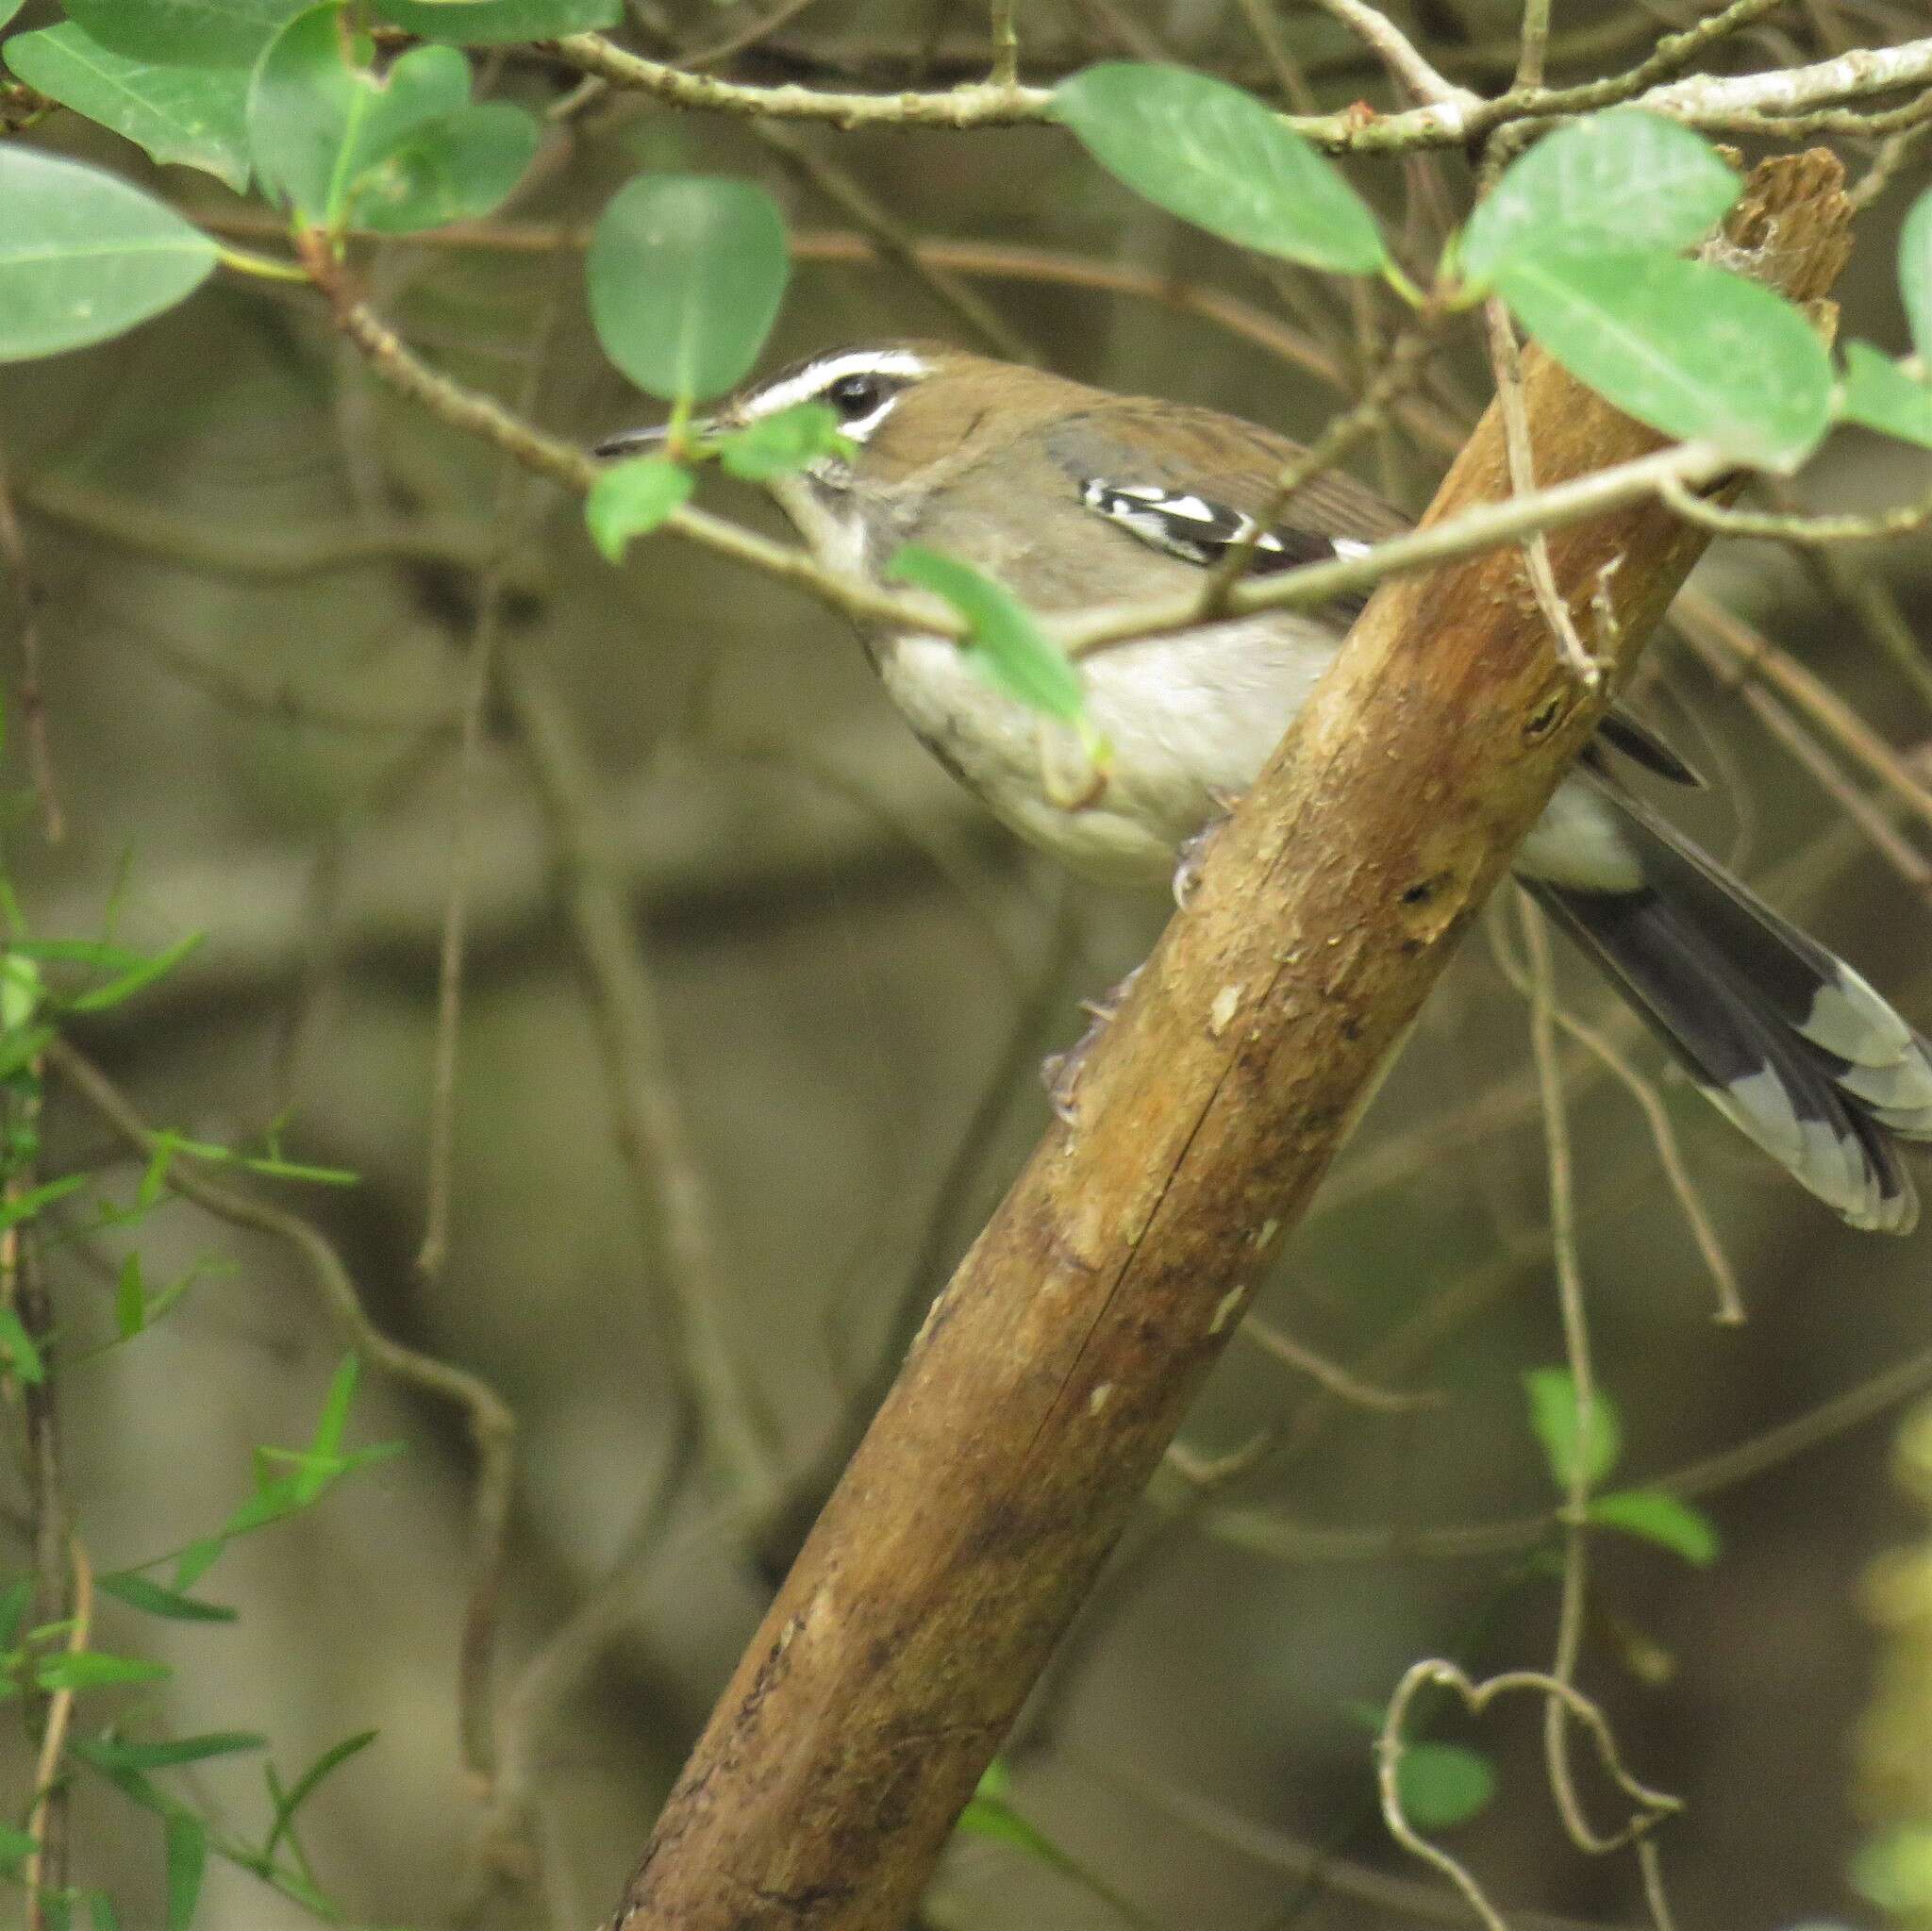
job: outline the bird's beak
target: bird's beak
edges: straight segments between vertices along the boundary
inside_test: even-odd
[[[644,455],[662,448],[667,441],[668,426],[662,424],[626,430],[609,437],[596,444],[593,452],[597,457],[608,458]]]

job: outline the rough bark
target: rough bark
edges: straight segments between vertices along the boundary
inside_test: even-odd
[[[1380,588],[1347,647],[1211,853],[1188,911],[1174,919],[1080,1080],[1077,1126],[1051,1130],[934,1307],[902,1373],[736,1673],[664,1810],[614,1925],[700,1931],[783,1925],[823,1931],[896,1931],[913,1908],[955,1821],[1266,1270],[1466,926],[1595,724],[1602,705],[1559,666],[1514,548]],[[1552,535],[1554,574],[1581,627],[1626,670],[1708,539],[1648,504]],[[1822,297],[1843,261],[1848,214],[1832,158],[1819,153],[1760,166],[1729,231],[1730,254],[1801,300]],[[1532,353],[1525,376],[1539,484],[1561,481],[1647,452],[1658,442]],[[1429,522],[1508,493],[1504,438],[1493,406],[1438,492]],[[1605,636],[1591,600],[1615,608],[1614,635]]]

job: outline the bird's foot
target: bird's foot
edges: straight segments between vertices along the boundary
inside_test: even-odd
[[[1209,851],[1241,798],[1237,793],[1215,791],[1210,793],[1216,813],[1199,829],[1183,841],[1178,852],[1173,878],[1174,898],[1177,908],[1186,912]]]
[[[1141,969],[1138,966],[1099,1000],[1079,1002],[1091,1020],[1081,1038],[1070,1048],[1049,1056],[1041,1061],[1041,1074],[1054,1112],[1063,1124],[1071,1126],[1078,1123],[1074,1093],[1083,1065],[1113,1019]]]

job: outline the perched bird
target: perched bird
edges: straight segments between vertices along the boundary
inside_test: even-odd
[[[1297,445],[1243,419],[1200,408],[1115,393],[924,341],[831,349],[741,391],[710,421],[728,430],[813,399],[830,406],[852,450],[775,478],[769,487],[821,562],[876,583],[900,545],[914,541],[978,567],[1043,616],[1183,591],[1236,542],[1253,542],[1257,573],[1357,552],[1405,528],[1405,519],[1347,476],[1329,472],[1301,488],[1275,527],[1256,526]],[[1612,753],[1682,784],[1696,778],[1638,718],[1614,709],[1521,848],[1515,875],[1576,940],[1726,1118],[1854,1226],[1905,1233],[1916,1221],[1917,1198],[1893,1141],[1932,1139],[1932,1048],[1850,967],[1781,917],[1616,780]],[[1082,871],[1123,882],[1160,883],[1180,854],[1250,784],[1330,661],[1361,603],[1357,597],[1319,611],[1265,610],[1107,649],[1083,660],[1091,719],[1113,749],[1105,789],[1076,809],[1041,757],[1041,719],[991,684],[947,638],[874,630],[863,639],[885,687],[924,743],[1012,829]],[[629,455],[660,443],[662,430],[612,437],[598,453]]]

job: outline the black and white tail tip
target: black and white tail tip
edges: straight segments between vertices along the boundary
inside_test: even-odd
[[[1595,957],[1713,1105],[1754,1142],[1856,1228],[1905,1234],[1916,1224],[1919,1203],[1895,1141],[1932,1140],[1932,1047],[1856,971],[1774,912],[1679,834],[1631,799],[1618,798],[1621,832],[1640,856],[1644,886],[1634,891],[1592,893],[1528,878],[1530,890]]]

